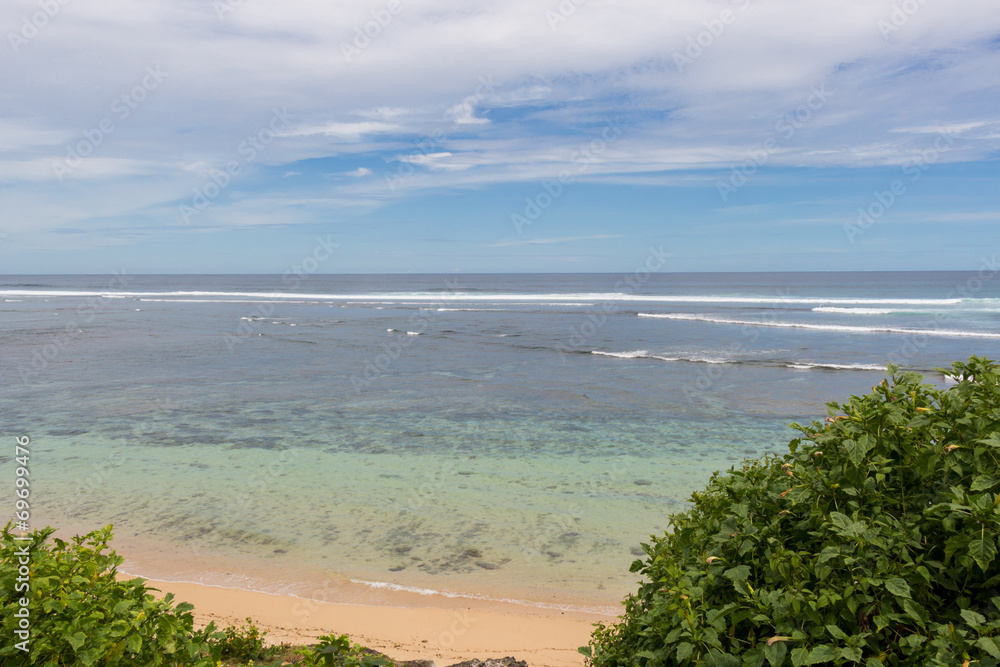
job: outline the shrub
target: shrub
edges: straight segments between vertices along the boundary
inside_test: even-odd
[[[246,617],[246,626],[228,626],[221,631],[216,638],[210,639],[210,644],[218,647],[217,652],[222,659],[230,659],[245,662],[264,658],[276,652],[267,650],[264,645],[264,638],[267,634],[266,630],[262,632],[256,626],[251,617]]]
[[[393,667],[395,663],[387,657],[356,644],[351,644],[348,634],[340,635],[329,634],[319,637],[319,644],[300,650],[305,660],[301,663],[307,667]]]
[[[113,551],[105,553],[112,536],[111,525],[70,541],[49,538],[54,531],[51,527],[33,531],[29,541],[16,541],[9,522],[3,529],[0,565],[0,612],[2,616],[0,663],[12,667],[27,665],[134,665],[143,667],[185,665],[208,667],[216,664],[209,656],[208,640],[215,630],[212,624],[199,632],[193,629],[192,606],[185,602],[174,606],[172,593],[159,600],[155,599],[142,579],[116,580],[116,572],[123,559]],[[17,634],[21,617],[15,616],[23,608],[27,609],[30,637],[23,652],[17,645],[24,637]],[[29,561],[27,578],[18,574],[24,560]],[[30,589],[16,590],[26,579]],[[21,605],[22,596],[27,599],[27,608]]]
[[[624,600],[625,613],[616,625],[597,625],[590,646],[581,649],[593,667],[676,665],[758,666],[763,665],[954,665],[994,667],[1000,662],[1000,561],[996,558],[1000,528],[1000,396],[997,367],[988,360],[974,357],[945,371],[959,383],[945,390],[921,383],[923,377],[888,366],[889,377],[864,397],[852,397],[847,404],[828,403],[831,417],[806,427],[792,424],[803,436],[791,441],[788,455],[751,461],[711,479],[706,490],[692,495],[693,508],[672,517],[672,531],[643,545],[646,559],[633,562],[631,570],[644,576],[638,591]]]

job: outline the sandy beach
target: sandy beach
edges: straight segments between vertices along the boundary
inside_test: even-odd
[[[584,665],[577,648],[587,644],[595,622],[615,620],[616,607],[601,607],[602,611],[585,610],[580,600],[530,600],[504,601],[503,590],[483,590],[481,597],[453,597],[362,585],[335,573],[265,562],[259,559],[199,551],[188,544],[151,541],[122,534],[116,536],[111,546],[126,560],[118,569],[119,578],[143,577],[150,588],[175,595],[175,602],[191,602],[198,628],[214,621],[217,626],[242,625],[249,616],[260,629],[268,631],[267,643],[305,644],[324,634],[348,634],[353,641],[400,660],[431,659],[440,667],[476,658],[481,660],[510,656],[526,661],[532,667],[567,667]],[[64,528],[58,532],[64,538],[87,531]]]
[[[475,658],[482,659],[510,656],[526,661],[532,667],[566,667],[583,665],[583,659],[576,649],[587,643],[594,622],[601,619],[589,614],[551,610],[527,610],[523,607],[496,602],[485,605],[457,605],[452,608],[378,606],[325,602],[297,597],[198,584],[148,580],[147,585],[194,605],[196,621],[200,627],[213,620],[220,627],[241,623],[249,615],[260,628],[268,630],[268,643],[308,643],[324,633],[347,633],[354,641],[398,659],[431,659],[440,667]],[[420,603],[412,594],[396,594],[395,602],[400,605]]]

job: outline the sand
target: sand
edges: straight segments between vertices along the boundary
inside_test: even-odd
[[[438,667],[446,667],[466,660],[511,657],[526,661],[530,667],[582,667],[585,658],[576,649],[588,643],[595,622],[613,622],[622,608],[605,598],[575,599],[552,592],[525,597],[526,592],[501,586],[499,578],[492,587],[477,587],[476,597],[458,597],[370,587],[333,572],[300,567],[288,560],[263,562],[260,558],[198,548],[190,543],[153,541],[121,531],[114,536],[113,548],[125,561],[118,569],[119,578],[143,577],[150,588],[175,595],[175,602],[192,602],[196,624],[201,628],[213,620],[218,628],[242,624],[249,616],[258,627],[268,631],[267,644],[306,644],[325,634],[347,634],[355,642],[402,660],[418,659],[433,660]],[[88,531],[65,522],[57,534],[64,539]]]
[[[610,619],[596,615],[547,609],[539,610],[497,602],[481,603],[472,608],[457,600],[452,608],[405,606],[376,606],[325,602],[297,597],[191,583],[148,581],[148,585],[194,605],[196,620],[200,627],[213,620],[218,627],[240,623],[249,615],[260,628],[268,630],[268,643],[308,643],[324,633],[348,634],[354,641],[398,659],[429,659],[441,667],[475,658],[482,660],[510,656],[526,661],[530,667],[579,667],[585,662],[576,649],[587,643],[595,621]],[[408,594],[399,594],[394,601],[399,605],[419,604],[420,599],[408,599]]]

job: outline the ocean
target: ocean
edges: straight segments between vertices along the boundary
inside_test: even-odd
[[[934,369],[971,356],[1000,356],[1000,281],[985,267],[969,272],[891,273],[602,274],[406,275],[0,276],[0,329],[3,431],[9,451],[0,451],[0,467],[12,490],[15,436],[30,436],[32,525],[115,526],[116,536],[167,545],[201,557],[195,572],[181,561],[140,563],[138,574],[309,595],[309,584],[287,573],[303,567],[376,589],[415,590],[427,595],[482,596],[605,611],[636,585],[627,568],[651,534],[660,534],[711,474],[749,458],[784,453],[795,433],[787,424],[825,418],[826,403],[869,392],[890,361],[943,387],[949,379]],[[232,560],[262,564],[253,577],[233,571]]]

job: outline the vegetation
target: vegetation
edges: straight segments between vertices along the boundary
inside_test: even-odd
[[[311,667],[391,667],[395,664],[385,656],[355,644],[351,643],[347,635],[338,636],[331,634],[319,637],[319,644],[301,651],[306,661],[301,664]]]
[[[1000,663],[1000,560],[996,559],[1000,529],[1000,392],[997,367],[989,360],[974,357],[945,371],[959,383],[945,390],[922,383],[922,376],[889,367],[890,379],[844,404],[829,403],[831,418],[807,427],[792,424],[803,435],[790,443],[788,455],[752,461],[711,479],[706,491],[692,495],[693,508],[672,517],[673,530],[643,546],[647,556],[631,565],[644,578],[637,592],[624,601],[625,611],[618,624],[597,626],[590,645],[581,649],[592,667],[678,665],[758,666],[763,665],[974,665],[993,667]]]
[[[7,523],[2,532],[2,558],[0,562],[0,640],[0,662],[4,667],[77,665],[103,667],[146,667],[159,666],[212,667],[275,666],[292,663],[304,667],[392,667],[392,660],[350,642],[347,636],[326,635],[314,647],[264,646],[266,631],[259,630],[249,616],[244,626],[230,626],[218,632],[213,624],[195,631],[191,604],[174,604],[172,593],[157,600],[142,579],[118,581],[115,574],[123,559],[108,548],[113,534],[111,526],[67,541],[50,537],[55,529],[48,527],[32,532],[26,541],[18,540]],[[30,637],[23,652],[18,646],[24,635],[18,636],[21,618],[27,618]],[[18,571],[26,561],[27,577]],[[30,587],[18,586],[18,577]]]
[[[28,541],[17,541],[9,523],[2,531],[3,558],[0,562],[0,607],[3,643],[0,647],[0,663],[10,667],[50,665],[128,665],[161,666],[188,665],[207,667],[214,665],[208,641],[216,629],[211,624],[203,630],[195,631],[190,604],[182,603],[174,606],[172,594],[158,601],[140,578],[122,582],[116,579],[117,568],[123,559],[113,552],[105,553],[112,535],[111,526],[67,542],[60,539],[47,540],[55,530],[50,527],[34,531]],[[26,652],[17,647],[23,636],[16,635],[22,618],[28,618],[30,637]],[[19,577],[20,561],[29,561],[30,577]],[[31,588],[23,590],[25,578]],[[21,605],[22,597],[27,599],[27,607]],[[27,550],[31,556],[18,556]]]

